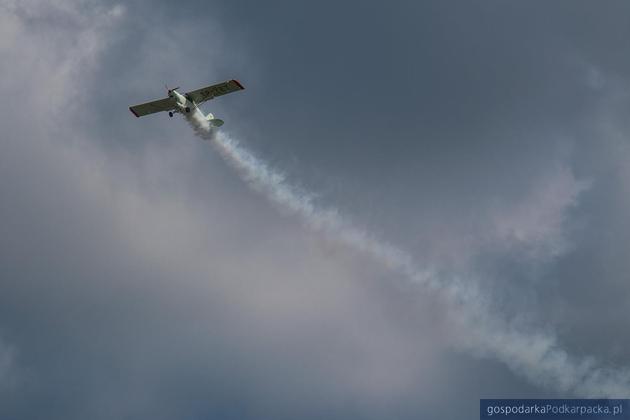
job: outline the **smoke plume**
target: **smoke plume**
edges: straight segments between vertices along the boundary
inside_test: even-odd
[[[198,136],[210,141],[223,158],[251,188],[265,195],[272,203],[300,218],[308,227],[361,252],[446,302],[455,327],[456,346],[480,357],[493,358],[505,364],[514,372],[524,377],[533,384],[555,391],[562,395],[568,394],[581,397],[630,398],[630,371],[626,368],[615,369],[604,365],[592,357],[571,355],[562,347],[553,331],[538,331],[533,327],[517,320],[506,320],[491,310],[490,297],[480,291],[474,282],[440,277],[431,269],[422,270],[415,266],[410,255],[397,247],[376,238],[368,232],[356,226],[334,209],[321,207],[316,204],[313,194],[296,187],[287,181],[284,175],[259,159],[227,134],[212,128],[204,117],[196,113],[188,118]]]

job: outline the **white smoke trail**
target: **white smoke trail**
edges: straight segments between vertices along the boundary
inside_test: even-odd
[[[442,298],[449,304],[449,309],[458,327],[458,345],[482,357],[493,357],[507,365],[511,370],[523,376],[533,383],[566,394],[584,397],[630,398],[630,369],[615,369],[603,366],[593,358],[572,356],[560,346],[554,333],[549,332],[543,333],[519,324],[505,320],[490,311],[489,298],[480,293],[472,282],[463,282],[457,279],[441,279],[431,270],[421,270],[414,266],[411,256],[399,248],[379,240],[346,220],[334,209],[321,208],[315,204],[313,195],[299,189],[288,183],[283,175],[263,162],[226,134],[212,128],[202,115],[194,114],[189,120],[199,136],[211,142],[222,156],[252,188],[266,195],[271,201],[301,218],[309,227],[361,252]]]

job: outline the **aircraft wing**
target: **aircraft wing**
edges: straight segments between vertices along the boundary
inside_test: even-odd
[[[175,109],[175,105],[172,98],[167,98],[158,100],[145,103],[138,105],[132,106],[128,109],[137,117],[145,116],[146,115],[163,111],[169,111]]]
[[[198,104],[214,98],[215,97],[223,95],[240,90],[243,90],[244,88],[241,83],[236,80],[230,80],[224,82],[192,91],[187,93],[186,97],[191,100]]]

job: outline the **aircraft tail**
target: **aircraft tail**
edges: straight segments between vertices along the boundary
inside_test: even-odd
[[[208,113],[206,117],[211,126],[215,127],[219,127],[223,125],[224,123],[224,121],[220,119],[214,118],[213,114],[209,113]]]

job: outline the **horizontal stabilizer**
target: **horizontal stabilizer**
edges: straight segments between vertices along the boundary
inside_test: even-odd
[[[220,119],[214,118],[208,121],[211,126],[214,127],[221,127],[224,123],[224,121]]]

